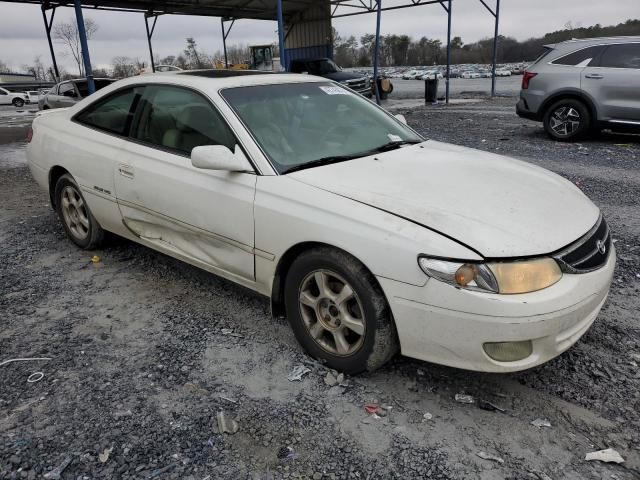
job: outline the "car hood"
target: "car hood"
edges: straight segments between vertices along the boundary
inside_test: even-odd
[[[557,251],[583,236],[597,221],[600,211],[574,184],[551,172],[528,163],[481,151],[434,141],[428,141],[421,144],[401,148],[388,152],[336,164],[302,170],[288,175],[301,182],[357,201],[402,217],[448,236],[471,248],[486,258],[504,258],[540,255]]]

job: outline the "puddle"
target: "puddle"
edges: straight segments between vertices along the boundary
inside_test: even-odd
[[[0,168],[9,168],[22,167],[26,165],[26,143],[22,142],[16,142],[3,145],[0,145]]]

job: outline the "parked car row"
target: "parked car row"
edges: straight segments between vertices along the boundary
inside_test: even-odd
[[[381,69],[381,73],[387,77],[407,80],[412,79],[422,80],[430,78],[444,79],[447,75],[446,65],[437,65],[435,66],[394,67]],[[491,65],[466,64],[468,65],[451,65],[449,72],[449,78],[490,78],[492,75],[492,69]],[[508,77],[514,75],[522,74],[526,67],[524,64],[506,64],[497,66],[496,73],[496,77]],[[353,70],[365,74],[369,71],[361,70]]]

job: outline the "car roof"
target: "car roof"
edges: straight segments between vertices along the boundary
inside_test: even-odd
[[[254,72],[250,74],[221,74],[225,70],[219,69],[219,74],[214,75],[215,70],[207,71],[193,71],[189,74],[182,72],[169,75],[160,73],[131,77],[115,82],[121,86],[127,84],[159,84],[157,83],[189,86],[202,89],[216,89],[249,86],[294,83],[316,83],[327,82],[327,79],[310,75],[306,75],[286,73],[264,73]]]
[[[546,48],[557,48],[577,46],[582,46],[591,44],[595,45],[602,44],[608,44],[624,42],[640,42],[640,36],[616,36],[614,37],[604,37],[582,38],[577,38],[553,44],[545,45]]]

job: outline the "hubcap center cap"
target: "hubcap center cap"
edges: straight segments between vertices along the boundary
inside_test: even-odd
[[[325,298],[319,301],[319,317],[324,325],[325,328],[330,330],[335,329],[339,327],[341,323],[340,312],[336,304],[331,299]]]

